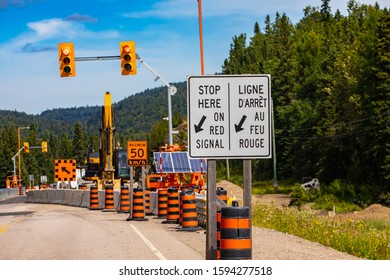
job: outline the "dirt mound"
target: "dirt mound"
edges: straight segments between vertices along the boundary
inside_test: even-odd
[[[277,206],[288,206],[289,203],[291,199],[290,199],[289,195],[285,194],[266,194],[264,195],[252,195],[252,204],[263,204]],[[217,183],[217,187],[220,187],[226,190],[227,190],[228,197],[230,197],[234,196],[239,203],[241,205],[242,205],[243,199],[243,190],[241,187],[230,182],[225,180],[224,180]]]
[[[354,216],[358,218],[365,219],[369,219],[380,220],[390,222],[390,208],[388,207],[383,206],[379,204],[373,204],[362,210],[354,212]]]

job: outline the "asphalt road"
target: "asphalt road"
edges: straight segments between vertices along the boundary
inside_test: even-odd
[[[85,208],[81,208],[50,204],[40,204],[24,203],[25,196],[10,199],[0,203],[0,259],[7,260],[107,260],[118,260],[122,259],[131,260],[203,260],[205,256],[190,247],[175,237],[177,225],[168,225],[162,224],[162,220],[157,219],[153,216],[147,217],[149,221],[126,221],[129,215],[125,213],[107,212],[99,210],[92,211]],[[201,240],[199,246],[205,246]]]
[[[112,212],[52,204],[46,204],[24,203],[26,196],[20,196],[0,202],[0,260],[205,260],[206,235],[203,229],[193,232],[177,231],[177,224],[167,224],[153,216],[147,216],[148,221],[126,221],[129,214]],[[354,260],[358,258],[298,237],[273,230],[256,227],[252,227],[252,260]]]

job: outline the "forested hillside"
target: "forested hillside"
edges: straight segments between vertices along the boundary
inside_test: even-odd
[[[390,188],[390,15],[389,9],[382,9],[377,5],[361,5],[356,1],[348,1],[348,16],[341,15],[339,11],[332,12],[329,0],[322,0],[319,8],[307,7],[301,20],[294,26],[286,14],[277,13],[274,21],[268,16],[263,24],[255,23],[253,36],[249,38],[244,34],[234,36],[230,49],[230,53],[223,66],[223,74],[268,73],[272,75],[272,92],[274,107],[278,175],[282,178],[294,178],[299,179],[303,176],[317,176],[323,184],[328,184],[337,179],[352,185],[350,191],[358,195],[369,192],[375,196],[382,192],[389,192]],[[270,178],[269,162],[257,161],[255,165],[257,169],[254,175],[256,179]]]
[[[99,130],[101,126],[102,112],[101,106],[88,106],[90,107],[60,108],[45,111],[38,115],[31,115],[14,111],[0,110],[0,186],[5,186],[6,177],[12,175],[13,169],[12,157],[17,153],[17,128],[29,126],[30,130],[21,130],[21,142],[29,142],[30,146],[40,146],[42,140],[47,140],[49,148],[47,154],[42,154],[41,149],[30,149],[30,154],[22,154],[22,168],[23,182],[28,182],[28,174],[34,174],[37,181],[43,175],[47,175],[51,182],[54,175],[53,166],[54,159],[67,158],[75,158],[81,166],[84,162],[87,149],[98,151],[99,147]],[[148,89],[143,92],[130,96],[119,102],[114,104],[114,120],[116,141],[124,148],[128,140],[141,140],[150,139],[150,152],[155,151],[157,147],[167,142],[168,136],[168,121],[162,120],[168,116],[167,87],[159,87],[152,89]],[[175,126],[181,124],[186,114],[186,85],[184,82],[175,84],[178,90],[176,94],[171,98],[172,104],[173,123]],[[178,136],[185,140],[186,134],[182,133]],[[102,94],[102,106],[105,96]]]
[[[336,181],[341,187],[334,192],[352,197],[363,196],[374,200],[381,194],[390,192],[390,13],[388,9],[370,5],[362,5],[352,0],[348,2],[348,14],[344,15],[331,9],[330,0],[322,0],[315,3],[319,8],[310,6],[304,9],[302,19],[294,25],[286,14],[276,13],[273,20],[268,15],[263,23],[254,22],[254,31],[252,35],[240,34],[233,37],[228,56],[222,64],[222,74],[245,74],[256,73],[271,74],[275,122],[277,175],[279,179],[291,178],[298,182],[305,176],[319,177],[322,187]],[[27,182],[27,174],[45,174],[52,176],[52,163],[54,158],[74,158],[83,163],[86,148],[99,148],[98,134],[101,120],[101,106],[87,107],[49,110],[35,116],[9,111],[0,111],[0,185],[4,185],[5,177],[11,174],[13,167],[11,158],[17,151],[17,127],[30,125],[31,129],[22,133],[23,141],[29,141],[31,145],[38,145],[43,138],[49,142],[49,154],[43,154],[36,149],[23,156],[23,181]],[[159,87],[131,96],[115,104],[115,124],[117,141],[124,145],[127,140],[148,139],[150,151],[167,142],[167,122],[162,119],[167,116],[167,87]],[[186,122],[186,83],[177,83],[178,92],[172,99],[173,122],[175,127]],[[272,160],[253,160],[253,180],[270,180],[273,176]],[[232,173],[242,171],[242,161],[231,160]],[[181,130],[178,141],[186,141],[186,132]],[[225,165],[221,160],[219,166]]]

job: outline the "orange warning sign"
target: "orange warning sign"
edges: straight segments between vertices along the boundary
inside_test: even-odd
[[[55,172],[54,177],[55,181],[76,181],[76,160],[74,159],[56,159],[54,163],[56,165],[54,166]]]
[[[128,165],[133,166],[143,166],[147,165],[147,141],[128,141],[127,149],[128,155]]]

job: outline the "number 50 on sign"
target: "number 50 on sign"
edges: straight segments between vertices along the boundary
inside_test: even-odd
[[[127,146],[128,161],[128,165],[133,166],[143,166],[147,165],[147,141],[128,141]]]

